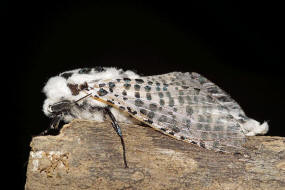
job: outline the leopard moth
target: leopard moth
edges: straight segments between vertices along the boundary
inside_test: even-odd
[[[239,151],[246,140],[246,136],[253,136],[259,134],[266,134],[269,128],[267,122],[261,124],[257,121],[246,116],[241,107],[225,92],[216,85],[204,77],[197,73],[191,73],[173,72],[161,75],[147,76],[140,76],[132,71],[123,71],[122,69],[102,67],[94,68],[82,68],[64,72],[56,76],[49,79],[43,89],[43,91],[47,97],[43,105],[43,111],[47,116],[52,118],[52,122],[50,127],[41,134],[46,135],[52,130],[59,130],[59,122],[62,120],[67,123],[76,118],[103,122],[108,115],[112,122],[113,127],[120,138],[123,148],[123,155],[125,167],[127,167],[127,163],[125,153],[125,146],[121,129],[118,123],[135,123],[139,121],[144,123],[158,131],[172,137],[210,150],[235,153]]]

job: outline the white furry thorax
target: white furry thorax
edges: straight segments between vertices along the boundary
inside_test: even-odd
[[[61,73],[57,76],[51,77],[47,82],[43,89],[43,91],[47,97],[43,105],[43,111],[47,116],[51,116],[50,108],[49,107],[55,103],[59,102],[63,100],[76,101],[86,95],[81,90],[77,95],[73,94],[68,85],[80,85],[85,83],[94,82],[111,79],[123,78],[127,77],[131,79],[140,77],[132,71],[124,71],[121,69],[114,68],[112,67],[108,68],[104,67],[97,67],[95,68],[89,68],[77,69],[68,71]],[[81,119],[87,119],[94,120],[100,122],[104,121],[104,117],[101,112],[91,113],[87,110],[81,110],[77,117]],[[102,107],[106,107],[108,105],[93,99],[87,99],[83,102],[78,102],[78,104],[86,103],[92,106]],[[128,122],[129,119],[123,114],[120,113],[114,109],[111,109],[112,112],[116,117],[119,121],[124,121]],[[63,119],[65,122],[69,122],[74,118],[66,114]]]

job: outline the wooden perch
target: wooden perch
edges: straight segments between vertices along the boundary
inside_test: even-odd
[[[121,143],[110,122],[98,123],[82,120],[76,120],[69,124],[65,125],[58,136],[41,136],[33,138],[27,172],[26,190],[43,189],[93,189],[177,189],[231,189],[245,190],[254,189],[285,189],[285,138],[264,136],[250,137],[245,145],[247,157],[236,155],[219,153],[201,148],[197,146],[173,139],[156,131],[151,128],[133,125],[120,124],[126,145],[126,152],[129,168],[124,168]]]

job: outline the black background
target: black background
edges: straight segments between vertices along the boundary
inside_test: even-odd
[[[13,123],[17,120],[17,124],[11,127],[12,133],[17,135],[17,151],[15,164],[17,171],[13,174],[14,184],[23,189],[25,181],[25,171],[31,137],[38,134],[49,126],[49,119],[45,117],[42,111],[42,105],[45,98],[41,91],[48,78],[64,71],[76,68],[99,66],[110,66],[133,70],[145,75],[161,74],[174,71],[195,71],[205,76],[230,94],[242,107],[248,116],[253,118],[260,122],[269,121],[270,129],[268,135],[284,136],[282,121],[284,102],[282,89],[284,85],[281,55],[284,34],[281,5],[270,3],[246,3],[226,1],[222,2],[213,1],[209,2],[182,3],[166,2],[101,3],[45,1],[31,1],[27,2],[11,2],[5,16],[8,44],[5,48],[10,51],[9,62],[12,67],[10,71],[16,71],[15,85],[11,85],[13,115],[18,114],[12,119]]]

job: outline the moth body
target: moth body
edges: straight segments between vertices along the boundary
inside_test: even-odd
[[[65,72],[49,79],[43,90],[47,97],[43,106],[43,111],[47,116],[60,118],[69,123],[74,118],[93,120],[99,122],[103,122],[106,118],[106,108],[108,108],[116,121],[127,123],[143,122],[153,128],[174,138],[198,145],[205,148],[217,151],[232,152],[240,150],[245,140],[245,136],[250,136],[260,134],[265,134],[268,130],[268,125],[266,122],[262,124],[252,119],[247,117],[241,107],[226,93],[213,83],[204,77],[196,73],[188,73],[174,72],[162,75],[148,76],[140,76],[133,72],[114,68],[84,68]]]

